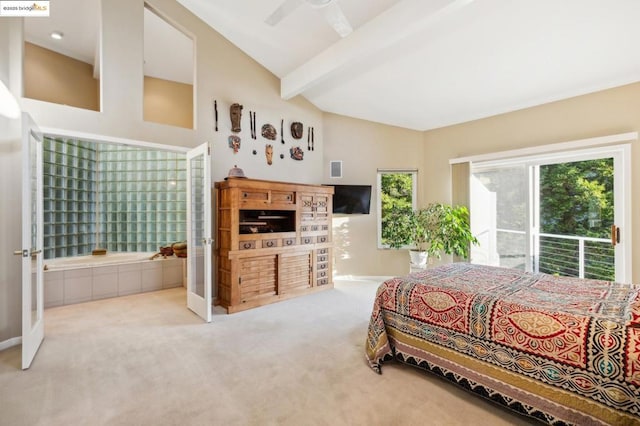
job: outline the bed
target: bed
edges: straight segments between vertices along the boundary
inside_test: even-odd
[[[378,288],[369,325],[366,346],[366,358],[372,368],[380,374],[383,362],[395,360],[433,372],[471,391],[520,413],[554,425],[574,424],[581,425],[639,425],[640,419],[640,286],[522,272],[514,269],[458,263],[453,263],[385,281]]]

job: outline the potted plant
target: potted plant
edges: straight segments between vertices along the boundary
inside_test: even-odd
[[[469,212],[465,206],[453,206],[443,203],[431,203],[427,207],[416,210],[403,209],[393,210],[385,219],[385,232],[383,236],[385,242],[392,248],[410,247],[411,264],[420,267],[426,266],[427,257],[431,256],[440,259],[443,253],[456,255],[468,259],[470,244],[478,244],[477,240],[472,234],[470,229]]]

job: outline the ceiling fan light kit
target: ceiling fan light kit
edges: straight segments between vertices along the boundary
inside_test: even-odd
[[[326,21],[341,37],[345,37],[350,34],[353,30],[348,20],[344,14],[337,0],[284,0],[282,4],[264,21],[269,25],[274,26],[298,8],[301,4],[306,3],[313,8],[324,15]]]

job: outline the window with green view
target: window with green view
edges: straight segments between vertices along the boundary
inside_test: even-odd
[[[396,210],[401,210],[411,211],[416,209],[417,198],[416,193],[417,171],[413,170],[401,171],[403,170],[395,170],[391,171],[378,171],[377,199],[379,216],[378,217],[378,248],[385,248],[389,246],[386,240],[389,224],[390,216],[390,212]]]

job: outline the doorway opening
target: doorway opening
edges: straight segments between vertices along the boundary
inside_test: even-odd
[[[108,141],[99,137],[93,138],[54,135],[45,133],[43,163],[44,176],[43,197],[45,272],[45,308],[176,287],[184,287],[186,279],[186,261],[175,256],[156,256],[162,247],[186,241],[187,220],[186,203],[186,149],[168,146],[144,144],[133,141]],[[106,249],[106,254],[95,255],[96,246]]]

